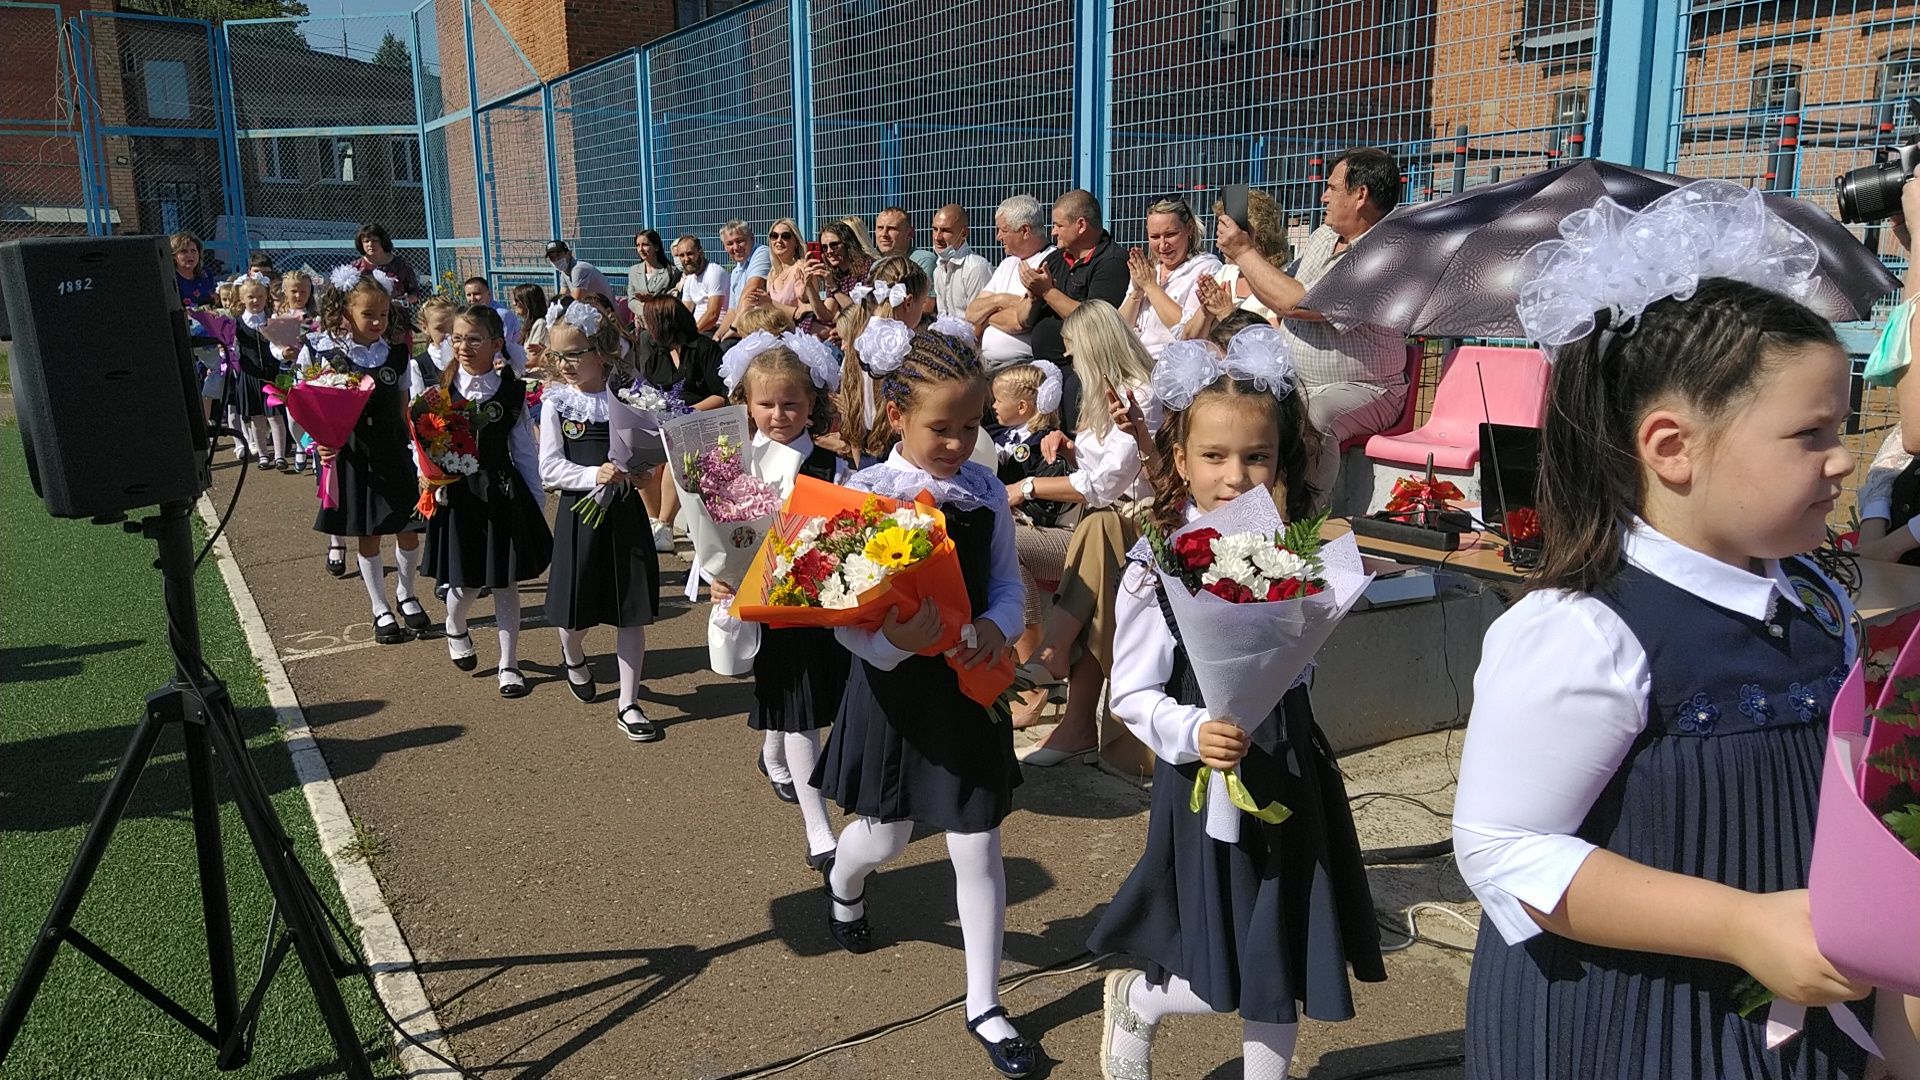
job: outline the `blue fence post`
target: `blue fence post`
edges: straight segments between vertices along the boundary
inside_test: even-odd
[[[642,217],[645,229],[657,229],[656,204],[654,189],[656,173],[652,150],[651,92],[650,85],[650,48],[644,46],[635,53],[636,106],[638,110],[637,134],[639,167],[641,174]]]
[[[223,23],[217,30],[210,22],[207,27],[211,63],[213,67],[211,80],[216,101],[216,125],[220,133],[223,182],[227,188],[226,206],[233,241],[236,245],[234,266],[244,265],[250,247],[244,188],[244,171],[240,160],[237,134],[236,93],[234,85],[227,28]]]
[[[1593,122],[1594,145],[1587,149],[1593,156],[1636,167],[1667,170],[1673,157],[1675,65],[1685,62],[1679,50],[1685,39],[1679,4],[1660,0],[1602,0],[1597,28]]]
[[[440,257],[433,192],[434,187],[428,154],[429,134],[426,128],[423,64],[419,19],[421,8],[414,8],[408,15],[412,79],[415,111],[416,147],[419,158],[424,227],[428,244],[429,272],[436,289],[440,280]]]
[[[816,224],[813,174],[813,126],[811,60],[810,0],[789,0],[789,22],[793,142],[795,218],[804,236],[811,233]]]
[[[468,88],[468,105],[476,196],[476,218],[481,249],[481,273],[491,281],[493,258],[487,215],[485,168],[490,158],[483,151],[478,93],[473,27],[473,0],[461,0],[463,19],[463,40],[466,59],[466,80]]]
[[[97,100],[92,89],[92,65],[91,38],[82,16],[68,20],[68,32],[71,36],[75,64],[73,74],[77,94],[74,108],[79,117],[80,130],[77,156],[80,164],[83,189],[83,205],[89,235],[102,235],[96,223],[96,212],[99,205],[99,173],[104,168],[103,154],[96,152],[94,125],[96,121],[91,103]]]
[[[551,82],[542,82],[541,87],[541,100],[549,196],[550,239],[561,239],[562,221],[559,186],[558,153]]]
[[[1112,0],[1076,0],[1074,23],[1075,44],[1073,141],[1075,158],[1073,175],[1076,186],[1092,192],[1106,208],[1111,196],[1108,163],[1110,131],[1110,105]]]

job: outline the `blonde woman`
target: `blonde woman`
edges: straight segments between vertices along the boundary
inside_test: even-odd
[[[797,319],[805,303],[805,283],[806,261],[801,232],[793,218],[780,218],[770,225],[767,236],[767,246],[772,259],[767,279],[765,297],[775,307],[791,318]]]
[[[1272,265],[1283,265],[1292,259],[1284,215],[1274,198],[1262,191],[1235,184],[1212,204],[1222,250],[1232,239],[1244,235],[1254,249]],[[1275,312],[1255,295],[1236,264],[1229,263],[1198,283],[1197,293],[1200,304],[1187,323],[1182,337],[1205,340],[1222,320],[1236,310],[1248,311],[1277,326]]]
[[[1112,611],[1127,551],[1139,537],[1133,514],[1137,505],[1151,498],[1151,483],[1142,468],[1141,447],[1112,421],[1112,402],[1134,400],[1147,405],[1149,426],[1157,429],[1158,411],[1147,402],[1153,359],[1115,308],[1101,300],[1086,300],[1064,320],[1061,335],[1081,380],[1079,427],[1072,440],[1075,469],[1064,477],[1034,477],[1008,487],[1009,503],[1016,508],[1029,499],[1083,504],[1082,517],[1059,551],[1057,564],[1036,550],[1022,552],[1023,565],[1035,579],[1059,581],[1035,659],[1054,677],[1068,681],[1068,704],[1059,726],[1041,743],[1023,752],[1020,760],[1039,767],[1058,764],[1097,751],[1097,710],[1102,682],[1112,663],[1113,634]],[[1061,441],[1051,437],[1045,447],[1052,450]]]
[[[1157,201],[1149,207],[1146,217],[1148,250],[1135,249],[1127,256],[1131,287],[1120,309],[1120,316],[1132,325],[1149,354],[1156,359],[1167,345],[1183,336],[1184,328],[1200,308],[1199,281],[1212,277],[1222,267],[1218,258],[1203,251],[1204,230],[1185,198],[1174,196]]]

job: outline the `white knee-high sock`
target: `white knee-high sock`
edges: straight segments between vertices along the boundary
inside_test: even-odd
[[[229,406],[226,410],[226,426],[232,432],[235,443],[235,451],[236,457],[244,457],[248,438],[248,428],[237,407]]]
[[[843,830],[839,838],[835,863],[828,877],[834,895],[859,901],[851,905],[832,904],[833,918],[840,921],[853,921],[865,914],[864,891],[867,877],[876,869],[903,854],[911,837],[912,823],[908,821],[882,823],[875,819],[860,816]]]
[[[251,448],[256,457],[265,458],[269,457],[269,450],[270,444],[268,419],[264,416],[256,415],[249,418]]]
[[[465,589],[454,587],[447,592],[444,626],[450,656],[457,659],[472,655],[475,647],[468,637],[468,614],[477,594],[477,589]]]
[[[327,538],[328,542],[328,554],[330,559],[333,551],[338,550],[344,551],[346,547],[345,538],[337,535],[329,534]]]
[[[268,421],[271,431],[274,456],[276,460],[285,460],[288,456],[289,433],[287,416],[280,412],[269,413]]]
[[[357,555],[358,568],[371,602],[372,609],[376,623],[382,615],[391,614],[387,600],[384,579],[384,566],[380,553],[370,555]]]
[[[1287,1080],[1290,1063],[1298,1033],[1298,1023],[1275,1024],[1245,1020],[1243,1024],[1243,1073],[1245,1080]]]
[[[1002,957],[1006,909],[1006,887],[999,829],[976,833],[948,833],[946,838],[956,880],[956,899],[965,955],[967,995],[966,1018],[971,1021],[999,1004],[998,981]],[[994,1042],[1015,1037],[1019,1032],[1002,1016],[980,1025],[977,1030],[982,1038]]]
[[[510,586],[494,590],[495,616],[499,639],[500,669],[519,669],[517,643],[521,621],[521,612],[519,592],[517,586]]]
[[[645,626],[619,627],[616,639],[616,654],[620,685],[618,706],[636,703],[645,653],[646,631]]]
[[[835,839],[825,799],[820,790],[811,783],[819,752],[819,731],[783,733],[785,757],[798,797],[807,837],[809,854],[816,856],[835,849]]]
[[[424,554],[424,544],[417,543],[412,549],[396,546],[396,561],[398,570],[395,587],[396,602],[401,602],[416,598],[416,579]]]
[[[770,730],[763,733],[763,744],[761,750],[761,758],[770,780],[775,783],[793,783],[794,779],[789,770],[786,755],[784,732]]]
[[[1157,1024],[1167,1016],[1200,1014],[1215,1011],[1204,1000],[1199,998],[1186,980],[1178,976],[1170,976],[1162,986],[1151,986],[1144,977],[1135,979],[1128,994],[1128,1005],[1147,1024]]]
[[[585,663],[584,643],[587,631],[558,628],[562,651],[563,664],[578,665]],[[573,675],[569,672],[569,679],[573,681]]]

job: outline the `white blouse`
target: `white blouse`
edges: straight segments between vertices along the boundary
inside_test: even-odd
[[[1151,301],[1143,296],[1135,323],[1136,332],[1147,352],[1157,360],[1166,346],[1179,338],[1183,328],[1199,309],[1198,280],[1204,276],[1211,276],[1221,269],[1221,262],[1214,255],[1202,253],[1193,256],[1176,268],[1160,282],[1170,298],[1182,308],[1179,319],[1171,326],[1164,324]],[[1162,268],[1155,266],[1156,277],[1163,272]]]
[[[538,499],[542,490],[541,471],[532,418],[526,409],[522,408],[509,436],[509,451],[513,466]],[[456,373],[454,387],[463,398],[477,404],[489,398],[499,390],[501,381],[498,373],[491,370],[481,375],[472,375],[463,368]]]
[[[960,510],[986,506],[994,512],[987,608],[981,615],[1001,629],[1009,643],[1024,630],[1025,590],[1021,580],[1012,512],[1005,497],[1005,487],[992,472],[970,461],[951,479],[937,479],[905,459],[897,445],[884,462],[848,476],[845,486],[894,498],[910,497],[921,488],[931,491],[944,509],[950,501]],[[857,657],[884,671],[890,671],[913,654],[898,649],[880,632],[840,626],[835,631],[836,640]]]
[[[569,385],[557,384],[547,388],[542,397],[538,459],[541,485],[548,488],[572,491],[589,491],[597,485],[598,465],[576,464],[565,457],[564,438],[560,425],[567,419],[586,422],[606,422],[609,414],[608,389],[590,394]]]
[[[1089,429],[1081,431],[1074,439],[1076,469],[1066,477],[1091,509],[1107,508],[1123,499],[1146,500],[1152,498],[1152,485],[1141,465],[1139,448],[1133,437],[1116,428],[1112,428],[1103,436]]]
[[[1158,757],[1175,766],[1199,760],[1197,741],[1199,727],[1210,717],[1203,707],[1181,704],[1166,693],[1166,685],[1172,674],[1176,643],[1159,604],[1157,574],[1147,566],[1129,560],[1123,574],[1114,607],[1113,669],[1110,675],[1110,712]],[[1191,502],[1184,513],[1189,522],[1199,515]]]
[[[1455,855],[1460,873],[1505,941],[1513,945],[1542,932],[1522,905],[1547,913],[1557,907],[1580,866],[1596,846],[1574,835],[1644,729],[1651,683],[1648,657],[1637,639],[1614,611],[1590,595],[1543,589],[1526,595],[1487,630],[1474,683],[1474,702],[1463,750],[1453,821]],[[1639,521],[1624,539],[1628,563],[1724,609],[1758,620],[1768,618],[1781,600],[1805,608],[1777,561],[1766,562],[1763,575],[1751,573],[1690,549]],[[1856,653],[1850,619],[1845,646],[1848,664]],[[1827,583],[1844,602],[1845,592]]]

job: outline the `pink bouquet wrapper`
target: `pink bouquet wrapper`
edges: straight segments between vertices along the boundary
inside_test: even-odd
[[[363,377],[355,387],[330,387],[296,382],[288,392],[287,403],[289,416],[321,446],[338,449],[346,445],[371,396],[373,388],[371,380]],[[319,465],[319,492],[323,507],[330,509],[338,506],[338,478],[331,461],[323,461]]]

